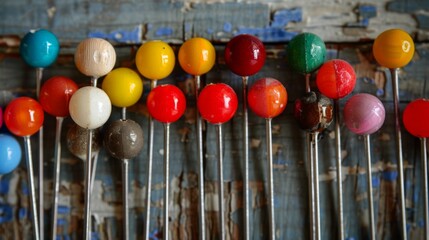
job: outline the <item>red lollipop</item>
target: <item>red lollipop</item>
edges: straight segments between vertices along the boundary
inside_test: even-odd
[[[43,85],[40,91],[40,103],[45,111],[50,114],[57,117],[65,117],[69,116],[69,102],[71,97],[78,89],[78,85],[72,80],[66,77],[62,76],[56,76],[47,80]]]
[[[286,106],[287,102],[287,92],[285,88],[281,82],[275,79],[271,78],[263,78],[256,81],[252,86],[249,91],[248,96],[248,101],[250,109],[257,115],[264,118],[272,118],[277,116],[283,112]]]
[[[232,72],[240,76],[249,76],[253,75],[259,71],[263,66],[265,62],[266,55],[265,48],[263,44],[257,37],[250,35],[246,34],[242,34],[235,37],[230,40],[227,44],[224,53],[225,62]]]
[[[31,98],[27,97],[18,97],[9,103],[5,110],[4,116],[4,120],[7,127],[12,133],[18,136],[24,137],[32,135],[38,131],[42,125],[44,120],[44,114],[42,106],[35,100]]]
[[[186,99],[182,91],[177,87],[173,85],[166,84],[158,86],[151,90],[147,98],[147,104],[148,110],[151,116],[156,120],[163,123],[169,123],[177,121],[183,114],[186,108]]]
[[[215,84],[210,84],[203,88],[198,98],[197,105],[202,118],[213,124],[219,124],[224,123],[230,120],[234,115],[236,111],[238,106],[238,102],[237,97],[235,92],[229,85],[222,83]]]
[[[403,120],[404,126],[409,133],[416,137],[423,138],[429,138],[429,99],[420,98],[413,101],[408,104],[404,110],[403,115]]]
[[[356,82],[356,77],[355,72],[352,66],[347,62],[343,60],[339,59],[334,59],[328,61],[324,63],[318,71],[316,78],[316,84],[320,92],[326,96],[333,99],[338,99],[342,98],[346,96],[352,92],[355,86]]]

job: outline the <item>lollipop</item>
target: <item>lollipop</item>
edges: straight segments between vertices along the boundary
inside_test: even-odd
[[[32,161],[31,147],[30,136],[36,133],[42,126],[44,119],[44,114],[42,106],[34,99],[27,97],[20,97],[11,101],[5,109],[4,118],[5,123],[10,132],[17,136],[24,137],[24,142],[26,157],[26,161],[28,169],[27,172],[29,181],[30,191],[29,195],[31,208],[34,237],[36,240],[40,240],[39,223],[37,217],[37,211],[35,195],[34,177]]]
[[[157,121],[164,123],[164,180],[165,184],[164,199],[164,224],[163,239],[169,239],[169,183],[169,161],[170,123],[177,121],[184,113],[186,106],[186,99],[182,91],[174,85],[163,85],[153,88],[147,98],[147,105],[150,115]]]
[[[13,171],[19,165],[22,156],[21,147],[18,142],[15,138],[7,134],[0,134],[0,160],[1,158],[0,165],[0,175],[7,174]]]
[[[220,239],[225,239],[225,227],[224,201],[223,170],[222,127],[221,129],[222,124],[230,120],[234,115],[237,109],[238,105],[237,97],[233,89],[229,86],[223,83],[209,84],[202,90],[198,98],[197,105],[199,111],[203,119],[207,120],[210,123],[216,125],[217,134],[218,156],[218,171],[219,177],[218,181],[219,195],[219,219]]]
[[[249,90],[248,99],[250,109],[257,115],[266,119],[266,129],[267,151],[268,174],[269,178],[269,213],[270,217],[269,221],[270,225],[270,239],[275,239],[275,227],[274,204],[274,190],[273,169],[272,146],[272,137],[271,120],[283,112],[287,103],[287,92],[283,85],[278,80],[271,78],[263,78],[256,81]]]
[[[291,68],[300,73],[308,74],[316,70],[324,63],[326,54],[326,47],[322,39],[318,36],[312,33],[302,33],[292,38],[287,47],[287,57],[289,61]]]

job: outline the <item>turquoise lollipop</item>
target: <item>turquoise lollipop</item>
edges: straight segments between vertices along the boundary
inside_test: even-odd
[[[22,155],[21,148],[17,140],[13,137],[7,134],[0,134],[0,174],[7,174],[11,172],[19,165],[21,158]]]
[[[59,53],[59,42],[56,36],[51,32],[47,30],[43,29],[29,31],[21,41],[20,48],[20,52],[21,56],[27,64],[33,67],[38,68],[45,68],[51,65],[56,60]]]

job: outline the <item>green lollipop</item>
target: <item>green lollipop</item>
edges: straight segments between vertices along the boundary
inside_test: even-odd
[[[301,33],[294,37],[289,43],[287,47],[287,55],[288,61],[293,70],[305,74],[311,73],[320,67],[324,63],[326,54],[326,47],[322,39],[318,36],[312,33]]]

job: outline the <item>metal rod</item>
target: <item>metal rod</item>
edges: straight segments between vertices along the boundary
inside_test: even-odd
[[[368,134],[364,136],[365,147],[365,151],[367,158],[367,172],[368,190],[368,194],[369,214],[369,219],[371,238],[372,240],[376,240],[375,218],[374,209],[373,188],[372,183],[372,179],[371,154],[370,149],[371,151],[370,142],[370,134],[369,136]]]
[[[124,240],[128,240],[129,238],[129,215],[128,208],[129,210],[128,193],[129,184],[128,175],[128,167],[129,163],[128,159],[122,159],[122,173],[123,191],[122,195],[123,203],[123,238]]]
[[[243,145],[244,168],[244,214],[244,239],[248,240],[250,237],[250,198],[249,175],[249,144],[248,121],[247,98],[248,78],[249,77],[245,76],[242,79],[242,98],[243,110],[242,108],[243,114],[243,141],[244,147]]]
[[[206,236],[205,225],[205,199],[204,192],[205,194],[204,185],[204,165],[203,150],[202,127],[202,119],[199,111],[196,111],[196,119],[197,141],[198,161],[199,173],[198,178],[199,200],[199,239],[204,240]],[[195,100],[197,103],[199,93],[201,86],[200,76],[198,74],[195,78]]]
[[[271,240],[275,240],[275,224],[274,203],[274,190],[273,169],[273,162],[272,143],[272,139],[271,118],[267,118],[266,121],[266,137],[267,143],[266,141],[267,153],[268,175],[268,180],[269,198],[268,196],[269,202],[269,235]]]
[[[39,191],[39,223],[40,238],[44,240],[44,150],[43,135],[44,137],[43,129],[43,125],[42,125],[38,132],[39,142],[39,177],[38,181]],[[43,68],[36,68],[36,93],[37,99],[39,99],[42,79],[43,77]]]
[[[150,115],[149,118],[149,124],[148,122],[149,128],[148,149],[148,155],[147,176],[146,201],[146,218],[144,234],[145,238],[143,239],[149,239],[150,237],[150,224],[151,196],[152,174],[153,153],[153,149],[154,127],[154,123],[153,119]],[[152,80],[151,83],[151,89],[155,88],[157,84],[157,80]]]
[[[405,203],[404,174],[403,158],[402,149],[402,142],[400,120],[399,97],[398,74],[399,68],[393,68],[395,69],[390,69],[392,77],[392,81],[394,104],[395,127],[396,133],[396,139],[395,137],[397,147],[396,151],[398,162],[398,177],[399,185],[400,203],[401,217],[402,239],[404,240],[408,239],[407,238],[406,213]]]
[[[310,222],[311,228],[310,226],[311,239],[314,240],[316,239],[316,219],[315,215],[316,211],[315,206],[315,201],[314,180],[314,171],[313,150],[311,137],[311,133],[307,132],[306,134],[307,150],[307,157],[309,164],[309,183],[310,185],[309,190],[309,194],[310,216]]]
[[[126,107],[122,107],[121,110],[121,120],[126,120]]]
[[[61,135],[62,125],[64,118],[65,117],[56,117],[56,128],[55,145],[55,149],[54,172],[54,187],[53,196],[52,219],[52,232],[51,239],[56,239],[57,231],[58,211],[59,197],[60,183],[61,161]]]
[[[344,217],[343,213],[344,209],[343,200],[342,175],[342,171],[341,140],[340,117],[340,113],[339,102],[336,98],[334,101],[335,121],[335,134],[336,140],[335,144],[336,150],[336,157],[337,163],[336,161],[337,169],[336,167],[337,173],[337,180],[338,202],[338,219],[339,229],[338,235],[339,233],[339,239],[344,240]]]
[[[320,193],[319,189],[318,158],[318,132],[314,132],[313,134],[312,132],[312,146],[313,150],[312,151],[313,155],[314,167],[314,183],[315,211],[316,235],[316,239],[320,240],[321,239],[320,224]]]
[[[164,180],[165,184],[164,195],[164,226],[163,239],[168,240],[169,240],[169,184],[170,186],[169,177],[169,155],[170,149],[169,151],[170,139],[170,124],[165,122],[164,127]]]
[[[91,177],[92,169],[92,163],[91,159],[92,155],[92,137],[93,131],[92,129],[88,129],[88,140],[86,164],[85,175],[85,207],[84,211],[85,215],[84,220],[84,239],[86,240],[90,240],[91,230],[91,187],[92,181]]]
[[[29,183],[30,190],[29,194],[30,200],[30,205],[32,217],[33,230],[34,234],[34,238],[35,240],[39,240],[40,239],[40,235],[37,211],[37,206],[35,196],[36,196],[35,191],[35,185],[33,173],[33,169],[32,156],[31,149],[30,136],[25,136],[24,139],[24,144],[26,156],[27,172]]]
[[[425,227],[424,235],[425,233],[425,235],[424,239],[428,240],[429,238],[429,206],[428,193],[429,195],[428,186],[428,173],[427,166],[428,168],[427,161],[427,149],[426,142],[427,142],[426,138],[420,138],[421,142],[421,149],[422,169],[423,180],[424,206]]]
[[[218,153],[218,189],[219,193],[218,197],[219,211],[219,221],[220,235],[219,239],[225,240],[225,229],[224,200],[224,196],[223,175],[223,151],[222,130],[222,125],[220,124],[216,124],[217,135]]]
[[[90,188],[92,193],[95,181],[96,172],[97,168],[98,157],[99,155],[99,151],[98,151],[96,153],[95,151],[93,158],[91,155],[92,162],[92,166],[91,181]]]

